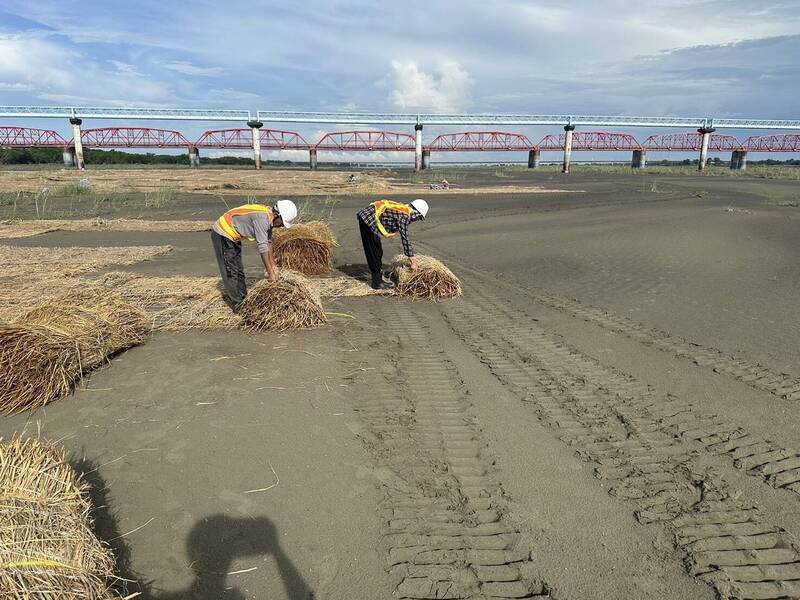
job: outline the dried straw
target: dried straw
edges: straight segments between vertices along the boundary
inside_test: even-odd
[[[149,329],[149,319],[144,313],[108,292],[89,289],[81,292],[72,292],[54,299],[31,310],[13,324],[0,326],[0,412],[10,414],[34,407],[42,406],[68,392],[83,373],[104,363],[113,354],[142,342]]]
[[[101,247],[97,248],[81,247],[32,247],[0,245],[0,272],[5,277],[18,277],[25,280],[33,275],[43,275],[49,273],[57,273],[62,276],[74,276],[106,268],[112,265],[129,265],[171,252],[172,246]]]
[[[319,297],[308,284],[308,279],[301,275],[283,270],[278,281],[261,280],[254,285],[239,308],[239,312],[244,328],[251,331],[303,329],[318,327],[328,322]]]
[[[111,272],[96,280],[97,284],[113,289],[116,294],[150,315],[153,329],[157,330],[178,331],[214,329],[226,329],[238,327],[241,321],[226,302],[221,290],[221,282],[219,277],[158,277],[129,272]]]
[[[82,375],[80,355],[76,341],[67,335],[62,335],[43,328],[20,325],[12,325],[0,324],[0,413],[13,414],[29,408],[41,406],[69,392],[73,384]]]
[[[18,439],[8,443],[0,443],[0,597],[7,598],[61,600],[107,600],[118,597],[110,590],[110,582],[114,580],[114,562],[110,551],[93,533],[87,484],[80,479],[68,464],[63,453],[52,445],[32,440],[22,441]]]
[[[307,275],[317,275],[327,273],[332,270],[333,250],[338,244],[330,226],[325,221],[312,221],[305,223],[299,223],[288,229],[280,229],[276,231],[273,243],[273,251],[278,265]]]
[[[398,295],[411,298],[437,300],[462,296],[462,289],[460,281],[443,263],[429,256],[417,255],[418,270],[414,271],[410,270],[410,261],[404,255],[398,255],[393,260],[392,264],[394,271],[393,276],[397,282],[395,290]]]
[[[32,220],[0,220],[0,239],[6,239],[30,237],[54,231],[70,231],[74,232],[97,231],[113,231],[126,232],[130,231],[153,232],[192,232],[207,231],[211,229],[211,223],[207,221],[193,220],[156,221],[136,219],[93,219],[55,220],[36,219]]]

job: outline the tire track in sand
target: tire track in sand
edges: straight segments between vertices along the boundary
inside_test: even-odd
[[[533,292],[529,295],[534,301],[627,337],[678,357],[688,359],[700,366],[709,368],[718,373],[730,376],[756,389],[768,392],[787,400],[800,400],[800,376],[775,371],[754,361],[730,355],[718,349],[695,343],[660,330],[598,308],[585,305],[577,301],[542,292]]]
[[[360,348],[351,355],[354,360],[356,392],[351,400],[365,427],[360,436],[376,460],[378,476],[385,494],[378,511],[383,523],[381,532],[389,569],[396,583],[395,597],[421,599],[482,599],[550,597],[548,589],[535,575],[528,544],[506,514],[507,501],[492,471],[492,462],[470,410],[470,404],[454,365],[439,347],[434,347],[426,328],[408,306],[376,307],[381,328],[348,335]],[[363,364],[375,364],[375,355],[387,352],[378,348],[397,341],[397,351],[381,374],[366,370]],[[375,322],[375,314],[364,315],[364,321]]]
[[[720,474],[708,464],[708,452],[726,455],[740,467],[758,471],[768,464],[783,464],[779,456],[730,422],[695,411],[691,405],[669,397],[659,397],[646,385],[605,367],[534,324],[523,312],[507,310],[501,298],[467,283],[466,301],[441,305],[450,326],[503,383],[521,399],[532,404],[545,424],[551,427],[586,460],[596,463],[595,475],[611,484],[610,494],[635,503],[637,520],[644,523],[662,522],[674,531],[677,545],[685,551],[689,572],[713,585],[721,597],[743,600],[800,597],[800,556],[790,535],[769,522],[768,516],[730,492]]]

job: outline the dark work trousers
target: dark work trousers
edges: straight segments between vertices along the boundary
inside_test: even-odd
[[[219,268],[227,296],[234,305],[241,303],[245,298],[247,291],[244,268],[241,255],[242,246],[240,242],[235,242],[223,236],[212,230],[211,237]]]
[[[381,273],[383,252],[382,243],[379,235],[375,234],[368,225],[367,225],[358,218],[363,247],[367,262],[370,270],[372,274],[377,274]]]

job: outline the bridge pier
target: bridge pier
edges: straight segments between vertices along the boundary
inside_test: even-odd
[[[731,155],[730,168],[732,170],[746,170],[747,158],[747,151],[741,150],[734,150]]]
[[[63,161],[65,169],[70,169],[75,168],[75,152],[74,148],[70,146],[63,149]]]
[[[430,169],[431,163],[431,151],[428,149],[423,149],[422,154],[422,158],[421,167],[423,170]]]
[[[540,149],[533,149],[529,150],[528,157],[528,168],[535,169],[539,168],[540,164]]]
[[[82,119],[73,116],[69,121],[73,129],[73,138],[75,157],[75,164],[79,170],[85,170],[85,165],[80,126],[82,123]]]
[[[644,169],[646,165],[646,149],[637,149],[632,152],[631,168],[636,169]]]
[[[701,148],[698,167],[698,171],[704,171],[706,167],[708,158],[708,149],[711,135],[716,129],[708,127],[698,128],[697,132],[702,134]]]
[[[190,168],[199,168],[200,164],[200,160],[199,149],[195,146],[191,146],[189,149],[189,158]]]
[[[310,170],[317,170],[317,150],[315,149],[310,149],[309,152],[309,164]]]
[[[567,175],[570,171],[572,149],[573,133],[576,126],[569,124],[564,126],[565,134],[563,164],[562,172]]]
[[[247,121],[247,125],[251,128],[252,136],[252,143],[255,167],[255,169],[260,170],[261,168],[261,155],[260,134],[259,130],[263,125],[262,121],[255,120]]]
[[[415,133],[415,171],[418,172],[424,168],[422,162],[423,151],[422,144],[422,133],[423,125],[419,123],[414,125]]]

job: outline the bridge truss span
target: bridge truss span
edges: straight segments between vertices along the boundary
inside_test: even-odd
[[[192,145],[198,148],[231,149],[253,149],[253,130],[249,128],[214,130],[207,131]],[[308,149],[312,146],[297,132],[269,129],[259,129],[260,147],[268,149]]]
[[[496,131],[469,131],[457,133],[439,135],[429,144],[424,149],[431,151],[526,151],[535,149],[535,146],[528,137],[522,134]]]
[[[743,141],[741,149],[747,152],[800,152],[800,134],[785,134],[783,135],[752,136]]]
[[[575,131],[572,138],[572,151],[628,151],[639,150],[643,147],[632,134],[622,133],[598,132],[589,131],[587,132]],[[564,149],[566,141],[566,133],[546,135],[537,145],[540,151],[559,151]]]
[[[107,128],[84,129],[81,134],[81,141],[86,147],[105,148],[186,148],[192,145],[179,131],[150,128],[111,127]]]
[[[649,136],[642,145],[643,149],[650,151],[700,151],[702,144],[703,133],[695,132],[682,132],[669,134]],[[708,151],[735,151],[742,150],[742,145],[735,136],[712,133],[709,140]]]
[[[333,132],[326,134],[311,148],[317,150],[348,151],[415,151],[415,136],[404,133],[367,130],[365,131],[355,131]]]
[[[58,132],[51,130],[10,126],[0,126],[0,147],[5,148],[55,147],[64,147],[69,144]]]

